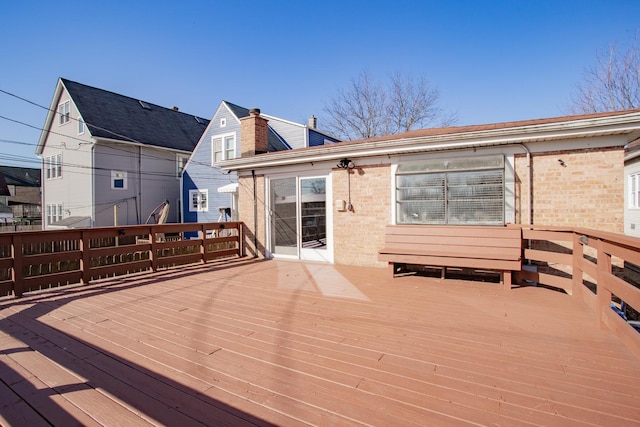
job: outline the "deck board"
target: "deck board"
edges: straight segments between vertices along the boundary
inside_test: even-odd
[[[453,425],[640,425],[640,361],[607,330],[599,326],[590,310],[570,296],[542,288],[520,288],[505,292],[499,284],[410,276],[388,279],[385,270],[280,261],[252,261],[244,259],[164,270],[159,273],[104,280],[88,285],[35,293],[16,300],[0,300],[0,424],[5,425],[268,425]]]

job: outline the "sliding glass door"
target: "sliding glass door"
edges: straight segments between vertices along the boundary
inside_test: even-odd
[[[294,177],[270,179],[269,192],[270,251],[274,256],[293,257],[305,260],[311,260],[333,262],[332,253],[329,249],[330,223],[327,217],[331,212],[327,210],[328,203],[327,196],[329,179],[323,177]]]

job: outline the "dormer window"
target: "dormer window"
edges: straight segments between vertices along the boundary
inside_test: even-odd
[[[70,120],[70,101],[68,100],[58,105],[60,106],[58,108],[59,120],[59,124],[62,125],[68,123]]]

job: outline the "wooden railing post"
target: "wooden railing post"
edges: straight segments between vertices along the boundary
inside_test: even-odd
[[[238,256],[241,257],[245,256],[244,237],[244,230],[243,223],[237,221],[236,225],[238,230],[237,236],[238,234]]]
[[[199,236],[198,236],[200,240],[200,247],[201,261],[204,263],[208,262],[207,261],[206,246],[206,228],[204,223],[200,225]]]
[[[150,254],[151,266],[153,272],[157,271],[158,265],[157,253],[156,234],[153,226],[149,226],[149,241],[151,245]]]
[[[13,235],[11,246],[11,254],[13,259],[13,263],[12,278],[14,290],[14,295],[17,297],[22,297],[23,292],[24,288],[23,277],[23,261],[22,238],[17,232],[15,235]]]
[[[612,273],[612,265],[611,256],[603,251],[602,240],[598,239],[596,245],[592,245],[597,249],[597,287],[596,292],[597,302],[596,307],[597,317],[599,325],[604,326],[604,320],[605,310],[610,310],[612,294],[605,286],[606,277]]]
[[[574,232],[573,235],[573,244],[572,253],[573,257],[572,262],[572,284],[571,295],[580,299],[581,301],[583,298],[583,279],[582,261],[584,257],[584,252],[583,245],[578,234]]]
[[[81,280],[83,284],[89,284],[91,276],[90,268],[91,270],[90,261],[90,257],[89,253],[90,247],[90,240],[87,231],[83,230],[81,233],[80,246],[81,256],[80,263],[80,267],[82,274]]]

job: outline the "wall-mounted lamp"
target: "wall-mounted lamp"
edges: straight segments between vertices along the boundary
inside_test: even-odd
[[[558,159],[559,164],[563,167],[567,167],[566,166],[565,162],[561,159]]]
[[[353,211],[353,206],[351,203],[350,179],[351,174],[350,170],[355,168],[354,162],[347,158],[342,158],[337,165],[338,168],[344,169],[347,171],[348,179],[348,201],[346,205],[346,210]]]
[[[345,169],[353,169],[355,168],[355,164],[351,160],[347,158],[342,158],[337,165],[338,168]]]

